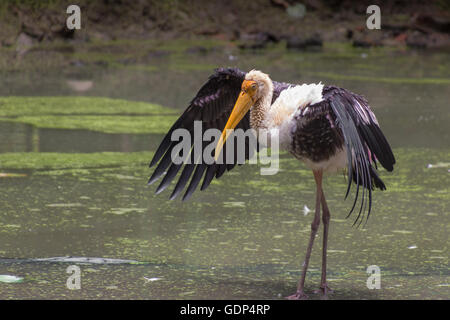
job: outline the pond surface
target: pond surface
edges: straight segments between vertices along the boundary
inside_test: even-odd
[[[202,192],[197,191],[189,202],[168,201],[169,190],[158,196],[154,195],[155,186],[145,186],[151,172],[146,163],[151,157],[113,166],[62,168],[34,168],[32,164],[22,167],[0,167],[0,273],[24,278],[20,283],[0,283],[0,299],[31,299],[91,298],[150,299],[280,299],[294,292],[299,278],[308,240],[313,212],[305,214],[304,207],[314,210],[314,184],[311,172],[301,163],[284,154],[280,158],[280,172],[273,176],[260,176],[258,166],[248,165],[236,168]],[[352,227],[354,216],[345,220],[352,200],[343,201],[347,183],[341,175],[327,177],[324,188],[332,216],[329,240],[328,275],[330,287],[335,290],[330,299],[450,299],[450,272],[448,262],[450,195],[450,90],[449,55],[444,53],[390,52],[370,51],[299,53],[274,50],[243,53],[212,52],[204,55],[187,57],[183,68],[178,61],[174,67],[169,57],[157,61],[158,68],[135,67],[105,68],[88,66],[42,73],[4,73],[0,79],[0,96],[17,95],[100,96],[158,103],[182,111],[211,72],[211,65],[235,65],[246,70],[256,68],[268,72],[274,80],[292,82],[319,82],[342,86],[367,97],[396,155],[397,164],[393,173],[380,172],[389,190],[374,193],[373,212],[365,228]],[[163,134],[109,134],[85,130],[40,129],[21,123],[0,122],[0,154],[21,152],[32,161],[42,152],[72,153],[75,158],[85,153],[155,151]],[[321,235],[321,231],[315,243],[305,289],[312,299],[320,281]],[[381,268],[381,290],[367,289],[367,266],[376,265]],[[65,286],[69,275],[66,270],[72,264],[81,268],[81,290],[70,290]],[[73,79],[93,82],[91,88],[81,93],[69,85]]]

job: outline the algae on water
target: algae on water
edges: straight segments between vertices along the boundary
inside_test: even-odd
[[[0,169],[32,169],[36,170],[51,169],[71,169],[94,168],[116,167],[129,166],[146,166],[153,156],[153,152],[134,152],[130,153],[114,152],[84,153],[51,153],[30,152],[26,153],[0,153]]]
[[[99,97],[66,96],[64,97],[22,97],[12,96],[10,97],[0,97],[0,117],[6,117],[29,116],[58,115],[95,114],[100,115],[112,114],[116,115],[145,114],[168,114],[175,113],[173,109],[167,108],[160,105],[143,102],[128,101],[128,100]]]
[[[97,97],[0,97],[0,121],[16,122],[29,124],[41,128],[70,129],[83,129],[109,133],[165,133],[176,119],[175,110],[155,104]]]
[[[8,119],[7,121],[24,123],[32,125],[39,128],[66,129],[81,129],[107,133],[122,133],[139,134],[144,133],[163,134],[167,132],[170,127],[176,120],[176,116],[166,115],[142,116],[111,116],[107,115],[103,116],[77,116],[67,115],[61,116],[49,115],[47,116],[22,116],[12,119]]]

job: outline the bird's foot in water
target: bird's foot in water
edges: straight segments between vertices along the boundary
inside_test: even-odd
[[[304,290],[298,290],[296,293],[287,297],[285,297],[289,300],[307,300],[308,298],[308,296],[302,291]]]
[[[328,296],[326,295],[333,293],[334,291],[325,283],[320,285],[319,289],[315,290],[314,293],[318,294],[322,294],[324,296]]]

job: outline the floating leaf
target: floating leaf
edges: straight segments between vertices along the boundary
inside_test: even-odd
[[[344,250],[334,250],[330,249],[326,252],[331,253],[345,253],[348,251]]]
[[[144,208],[111,208],[111,210],[106,212],[118,215],[127,214],[133,212],[142,213],[146,211],[148,209]]]
[[[19,283],[23,281],[23,278],[11,275],[0,275],[0,282],[9,283]]]
[[[45,206],[50,207],[79,207],[83,205],[80,203],[55,203],[53,204],[48,204]]]
[[[304,206],[303,210],[304,216],[307,216],[308,214],[311,210],[305,205]]]
[[[245,208],[245,202],[235,201],[230,201],[226,202],[223,202],[223,206],[228,208],[235,207]]]
[[[450,162],[439,162],[435,164],[429,164],[428,163],[427,168],[445,168],[450,166]]]
[[[414,232],[407,230],[394,230],[391,232],[402,234],[411,234]]]
[[[154,277],[150,278],[144,277],[145,280],[149,282],[152,282],[157,281],[162,279],[163,278]]]
[[[0,171],[0,178],[9,178],[13,177],[11,178],[18,177],[23,177],[27,176],[26,174],[10,173],[1,173]]]

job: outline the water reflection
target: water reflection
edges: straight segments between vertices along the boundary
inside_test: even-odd
[[[27,124],[0,122],[0,135],[2,138],[0,141],[0,153],[11,152],[60,152],[69,153],[76,152],[80,153],[103,152],[132,152],[153,150],[157,148],[161,135],[155,134],[109,134],[86,130],[39,129]]]
[[[6,122],[0,122],[0,152],[29,152],[34,150],[35,148],[33,141],[33,137],[36,131],[32,126],[22,124]]]

